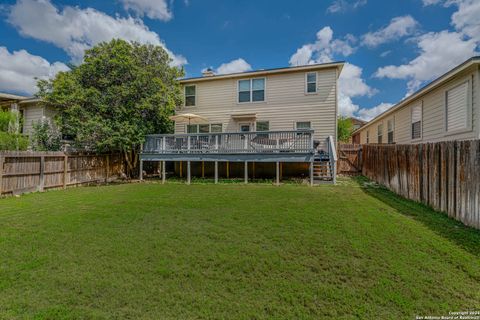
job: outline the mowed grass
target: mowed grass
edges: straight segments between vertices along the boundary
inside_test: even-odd
[[[154,183],[130,184],[79,188],[0,199],[0,319],[307,319],[413,319],[415,315],[441,315],[452,311],[480,309],[480,232],[466,227],[421,205],[404,200],[381,188],[346,179],[337,184],[312,187],[297,185],[272,186],[263,184],[231,185],[194,184],[189,186],[177,183],[163,185]]]

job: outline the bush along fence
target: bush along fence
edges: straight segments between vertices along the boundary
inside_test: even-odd
[[[11,194],[18,194],[55,188],[65,188],[68,186],[73,186],[90,183],[96,183],[112,181],[121,177],[124,171],[124,163],[121,154],[68,154],[61,152],[6,152],[0,151],[0,195]]]
[[[473,140],[469,141],[457,141],[410,145],[364,145],[362,152],[362,174],[406,198],[420,202],[430,206],[436,210],[444,212],[449,216],[462,222],[466,225],[480,229],[480,140]]]

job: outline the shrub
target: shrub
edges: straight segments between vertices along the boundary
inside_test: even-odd
[[[22,135],[5,132],[0,131],[0,150],[3,151],[8,150],[15,151],[22,151],[27,150],[29,143],[28,138]]]
[[[62,146],[61,139],[61,134],[54,124],[49,120],[42,120],[33,124],[33,129],[31,134],[31,138],[32,148],[36,151],[60,151]]]

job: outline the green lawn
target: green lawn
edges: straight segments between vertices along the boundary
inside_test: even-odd
[[[451,311],[480,309],[480,232],[466,227],[424,207],[402,199],[383,189],[345,178],[337,186],[325,185],[312,188],[304,185],[285,185],[278,187],[265,184],[194,184],[189,186],[177,183],[163,185],[155,183],[131,184],[79,188],[0,199],[0,319],[206,319],[219,318],[242,319],[301,319],[305,318],[358,319],[414,319],[414,315],[441,315]]]

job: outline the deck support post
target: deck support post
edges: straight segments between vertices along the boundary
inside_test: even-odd
[[[255,179],[255,162],[252,162],[252,179]]]
[[[190,184],[191,182],[191,161],[187,161],[187,184]]]
[[[248,182],[248,163],[246,160],[244,163],[244,179],[246,181],[244,181],[246,185]]]
[[[218,161],[215,161],[214,164],[214,176],[215,184],[219,183],[218,182]]]
[[[205,179],[205,170],[204,161],[202,161],[201,174],[203,179],[204,177]]]
[[[276,163],[276,185],[279,186],[280,184],[280,174],[279,170],[280,171],[279,167],[280,165],[278,161]]]
[[[313,180],[314,173],[313,175],[314,171],[314,167],[313,163],[314,164],[312,160],[310,163],[310,186],[314,186],[313,185],[314,178]]]
[[[143,179],[143,161],[144,160],[140,159],[139,164],[139,180],[142,181]]]
[[[180,166],[179,170],[180,178],[183,178],[183,161],[180,161],[179,164]]]
[[[230,175],[229,172],[229,161],[227,161],[226,164],[226,174],[228,180]]]
[[[165,175],[166,169],[165,170],[166,162],[167,161],[162,161],[162,184],[164,184],[166,179],[166,173]]]

